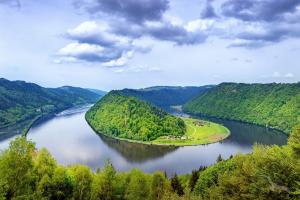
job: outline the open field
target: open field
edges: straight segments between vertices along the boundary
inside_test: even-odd
[[[214,123],[212,122],[189,118],[182,118],[185,122],[187,129],[186,134],[183,136],[179,138],[171,137],[161,137],[151,142],[152,144],[169,145],[182,146],[195,145],[199,145],[212,143],[220,141],[226,138],[230,135],[230,131],[225,127],[219,124]]]

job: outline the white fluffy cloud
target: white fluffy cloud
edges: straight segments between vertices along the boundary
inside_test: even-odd
[[[94,21],[87,21],[80,24],[73,29],[69,29],[65,35],[64,35],[67,39],[75,41],[71,43],[60,49],[57,53],[58,58],[55,59],[54,63],[71,62],[94,62],[100,63],[104,66],[109,67],[117,67],[124,66],[133,56],[135,52],[144,53],[150,52],[150,47],[145,46],[141,46],[135,45],[133,40],[129,38],[123,36],[119,36],[114,34],[110,32],[109,26],[104,23],[98,23]]]

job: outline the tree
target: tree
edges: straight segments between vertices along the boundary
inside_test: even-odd
[[[162,172],[155,172],[152,179],[151,188],[151,195],[150,193],[151,200],[158,200],[162,199],[163,196],[166,191],[167,188],[166,187],[167,181]]]
[[[176,173],[175,174],[171,179],[171,186],[173,190],[173,192],[175,192],[180,196],[182,196],[184,193],[183,188],[180,182]]]
[[[192,174],[189,181],[189,186],[191,191],[193,191],[199,177],[199,171],[194,170],[193,169]]]
[[[147,199],[150,191],[149,190],[149,186],[146,175],[142,172],[140,170],[134,169],[130,172],[130,173],[128,186],[126,192],[125,199],[128,200],[143,200]]]
[[[71,178],[67,173],[66,169],[63,167],[60,166],[55,169],[53,176],[51,180],[50,189],[51,199],[69,199],[72,197],[73,191],[73,187]]]
[[[224,160],[223,159],[220,153],[217,158],[216,162],[220,162]]]
[[[116,172],[113,166],[110,162],[107,162],[104,167],[103,171],[99,171],[94,177],[93,183],[92,186],[92,199],[110,200],[114,199],[114,187],[116,179]]]
[[[288,141],[288,145],[291,147],[294,152],[294,154],[300,158],[300,121],[297,126],[295,126]]]
[[[91,186],[93,178],[91,170],[86,166],[78,165],[70,168],[69,171],[70,175],[71,175],[73,187],[73,198],[75,199],[82,200],[86,200],[90,199],[91,191]]]
[[[37,153],[37,155],[34,161],[34,165],[40,180],[43,176],[47,175],[50,177],[52,177],[53,174],[57,164],[56,163],[56,162],[52,156],[47,149],[43,148]]]
[[[7,188],[5,197],[9,199],[11,198],[15,198],[19,196],[29,196],[32,194],[35,187],[34,182],[35,184],[35,176],[33,170],[33,163],[32,156],[35,152],[35,147],[33,143],[29,141],[27,141],[25,137],[18,137],[10,143],[9,147],[2,155],[0,159],[0,184],[4,184],[2,186],[0,185],[1,188]]]

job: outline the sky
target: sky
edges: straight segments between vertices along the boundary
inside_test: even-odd
[[[49,1],[35,0],[0,0],[0,77],[12,80],[23,80],[36,83],[46,87],[58,87],[64,85],[69,85],[106,90],[128,88],[140,88],[158,85],[167,85],[196,86],[226,82],[264,83],[275,82],[298,82],[300,78],[300,0],[292,0],[156,0],[53,0]]]

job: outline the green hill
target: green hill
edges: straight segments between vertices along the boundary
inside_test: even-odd
[[[300,114],[300,83],[292,84],[248,84],[224,83],[200,95],[196,98],[190,101],[183,107],[184,111],[195,114],[200,114],[235,120],[239,120],[275,128],[283,131],[289,133],[293,127],[297,124],[297,119]]]
[[[152,87],[141,89],[126,89],[122,90],[122,94],[129,96],[134,96],[142,100],[143,100],[147,101],[155,105],[163,108],[168,107],[172,105],[182,105],[202,93],[214,87],[209,85],[208,86],[194,87],[182,87],[160,86]]]
[[[167,136],[171,135],[176,136],[180,136],[184,135],[186,128],[183,120],[169,114],[162,110],[151,105],[151,104],[133,97],[125,96],[119,91],[112,91],[95,104],[86,114],[86,118],[89,124],[93,127],[96,132],[115,137],[134,140],[145,141],[150,141],[162,136]]]
[[[1,78],[0,81],[0,135],[5,133],[16,134],[27,130],[27,129],[33,121],[40,117],[66,109],[70,107],[82,104],[95,102],[101,97],[97,94],[88,90],[80,88],[68,86],[57,88],[45,88],[35,84],[22,81],[11,81]]]

